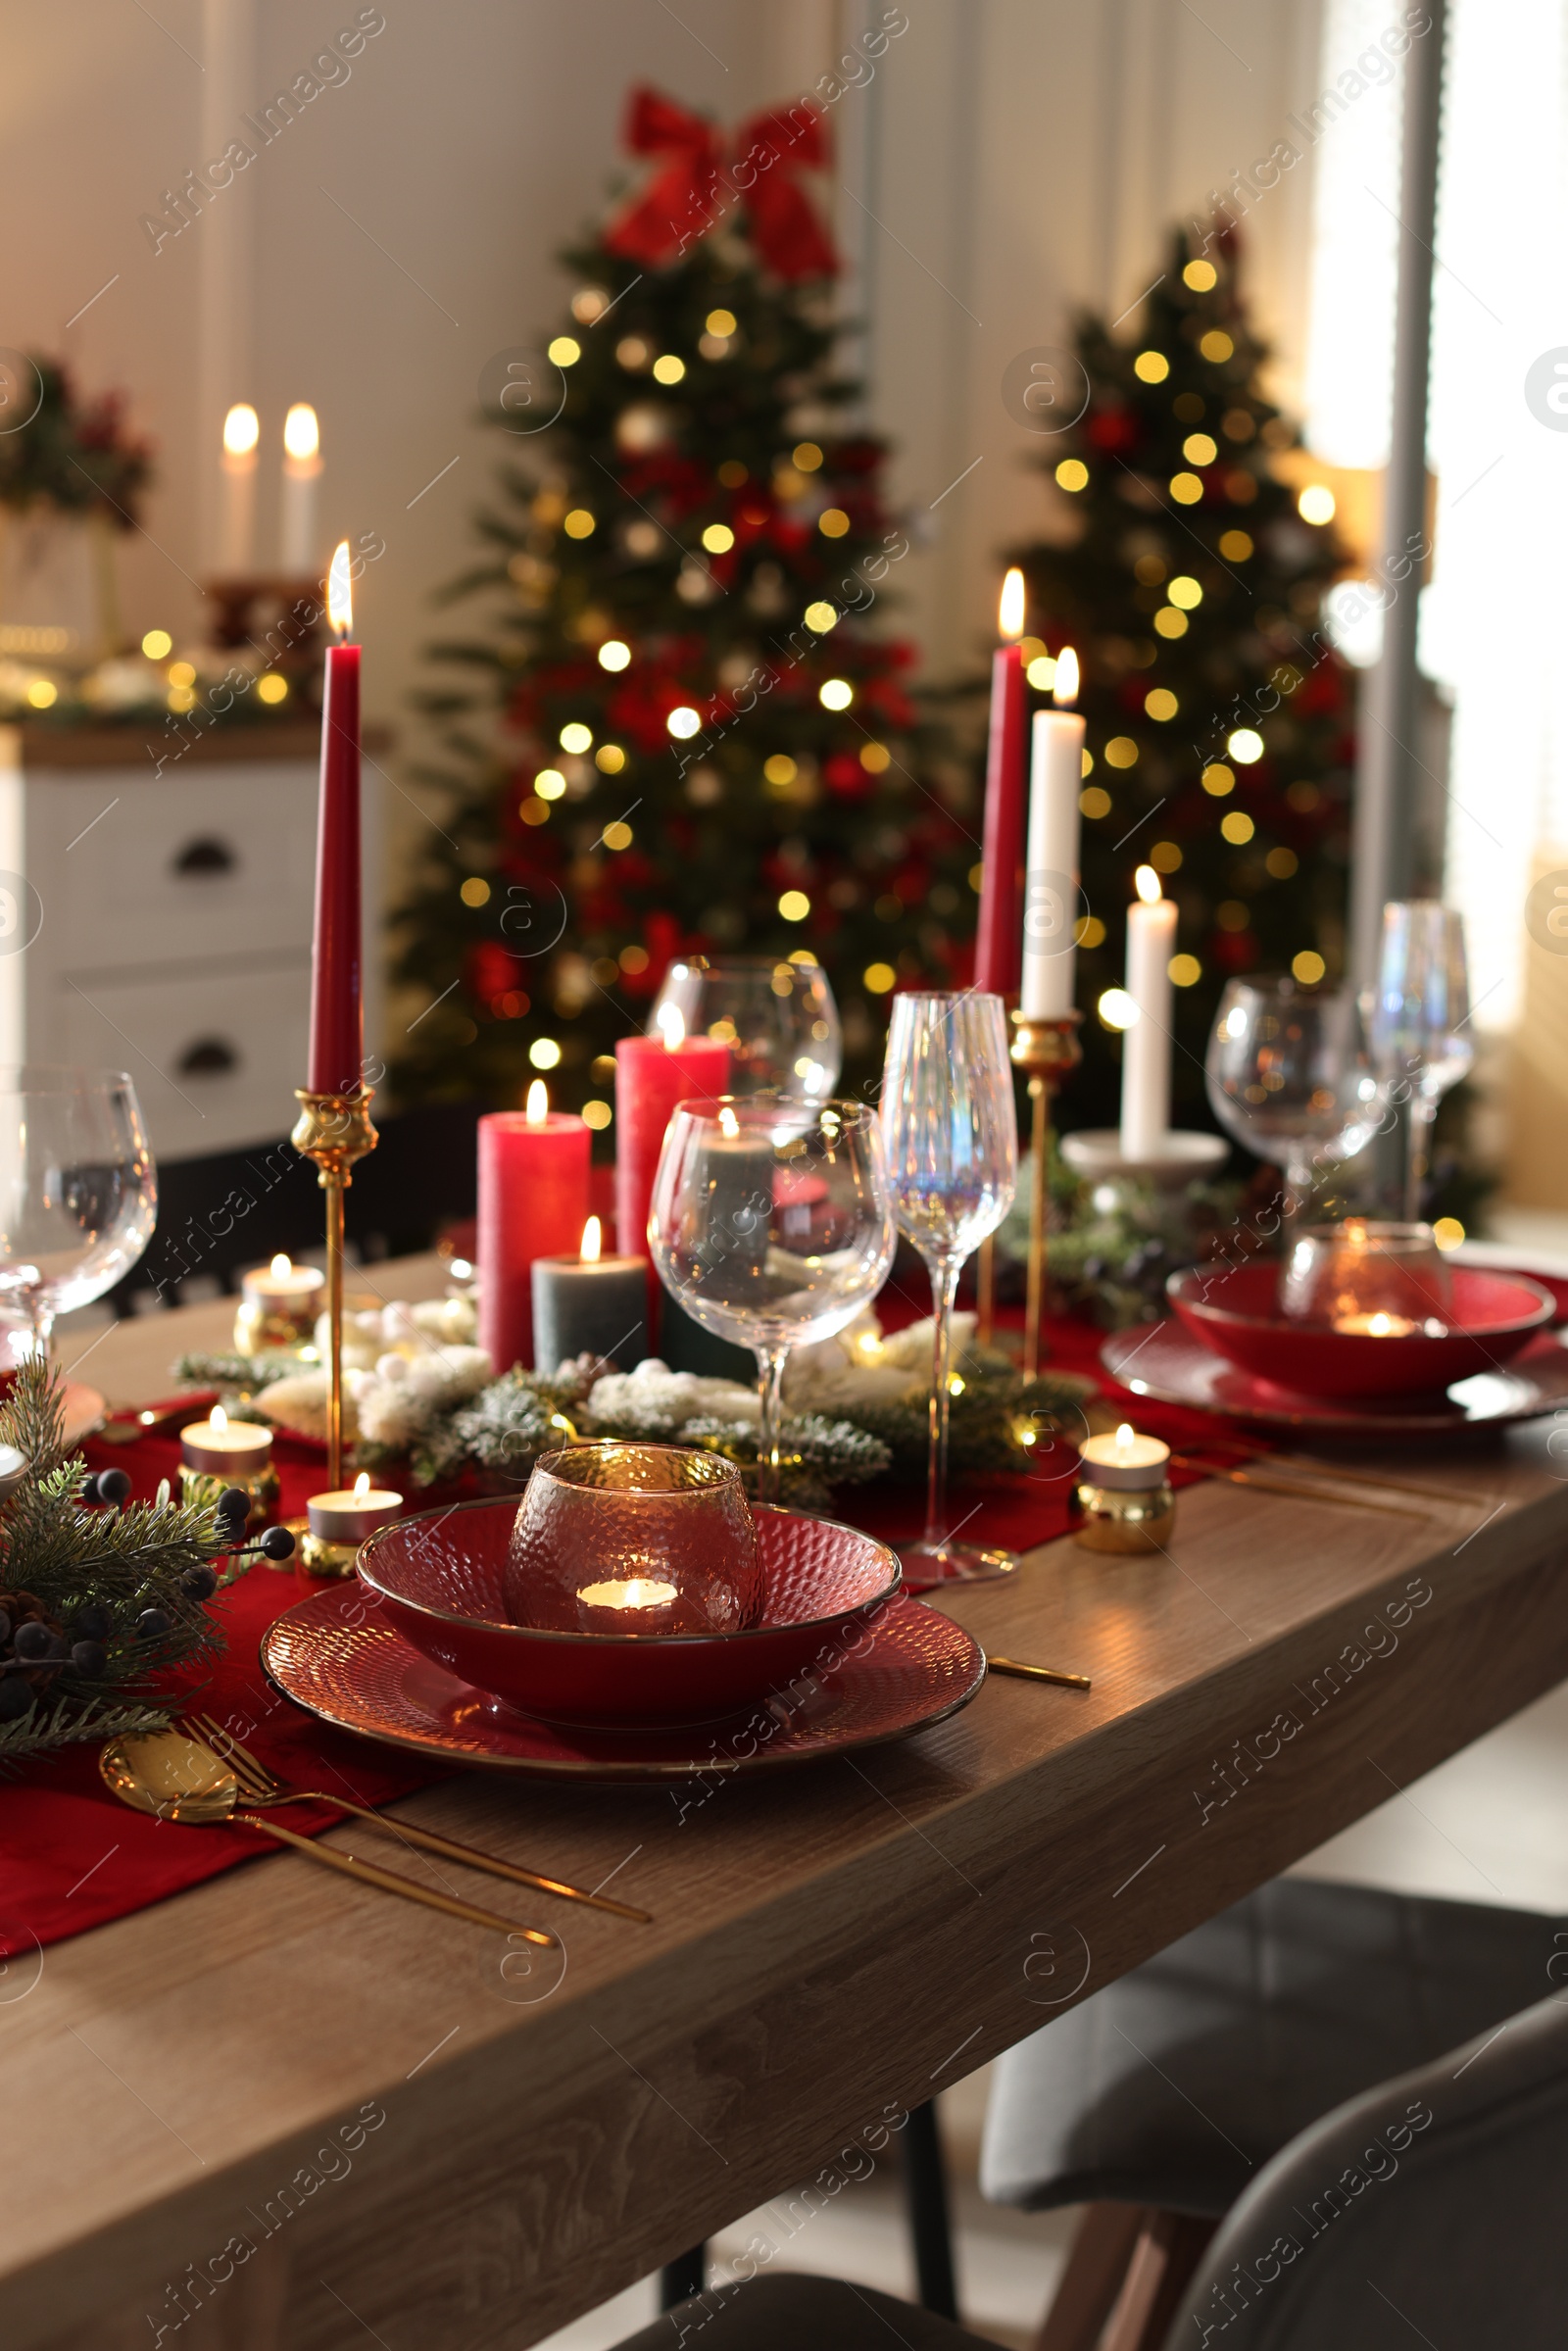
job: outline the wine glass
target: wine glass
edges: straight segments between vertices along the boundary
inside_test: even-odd
[[[1442,1097],[1470,1069],[1475,1050],[1467,1029],[1470,1007],[1465,943],[1461,914],[1433,900],[1386,904],[1375,1000],[1370,1016],[1370,1042],[1378,1072],[1390,1090],[1402,1083],[1409,1091],[1404,1207],[1406,1222],[1420,1219],[1422,1194],[1429,1169],[1431,1131]]]
[[[1383,1092],[1366,1057],[1356,1004],[1348,991],[1304,992],[1293,980],[1231,980],[1222,994],[1205,1059],[1207,1100],[1223,1128],[1262,1158],[1283,1161],[1290,1211],[1297,1214],[1310,1199],[1324,1168],[1355,1155],[1376,1131],[1383,1109]]]
[[[730,1046],[732,1094],[745,1095],[766,1090],[822,1101],[831,1096],[842,1066],[842,1041],[839,1016],[831,985],[820,963],[766,956],[691,957],[670,964],[649,1017],[648,1034],[662,1037],[678,1012],[682,1035],[707,1034]]]
[[[0,1309],[24,1316],[33,1352],[47,1353],[55,1316],[100,1298],[141,1256],[156,1227],[156,1177],[131,1078],[122,1073],[28,1064],[0,1069]]]
[[[775,1093],[677,1104],[666,1132],[650,1208],[648,1239],[661,1280],[697,1323],[756,1352],[762,1388],[758,1468],[760,1500],[777,1501],[782,1378],[791,1345],[829,1337],[847,1326],[878,1293],[891,1266],[896,1241],[878,1120],[867,1104],[846,1101],[809,1102]]]
[[[1016,1564],[1011,1554],[954,1542],[946,1525],[952,1314],[962,1263],[1004,1217],[1017,1188],[1017,1142],[1012,1080],[1002,998],[994,995],[908,992],[895,996],[885,1059],[881,1116],[896,1221],[926,1261],[932,1284],[934,1339],[925,1534],[919,1543],[900,1548],[906,1584],[913,1591],[952,1581],[981,1580],[1008,1572]]]

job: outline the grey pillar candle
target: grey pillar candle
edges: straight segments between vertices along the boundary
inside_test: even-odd
[[[576,1256],[543,1256],[533,1259],[531,1276],[535,1369],[549,1376],[564,1362],[586,1351],[612,1361],[622,1370],[631,1370],[650,1354],[647,1326],[648,1265],[643,1257],[599,1255],[600,1221],[593,1217],[585,1230],[583,1251]]]

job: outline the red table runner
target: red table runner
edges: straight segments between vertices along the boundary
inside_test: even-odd
[[[183,1827],[132,1812],[111,1796],[98,1776],[98,1742],[88,1742],[0,1785],[0,1956],[24,1954],[131,1912],[278,1847],[255,1831]],[[320,1726],[278,1695],[263,1678],[257,1654],[262,1634],[279,1613],[318,1586],[291,1568],[281,1573],[263,1562],[215,1602],[229,1643],[198,1700],[282,1777],[379,1805],[444,1775],[442,1769]],[[955,1479],[950,1519],[972,1542],[1016,1550],[1031,1548],[1066,1531],[1077,1454],[1070,1440],[1041,1448],[1028,1473]],[[1177,1445],[1216,1436],[1215,1418],[1135,1399],[1106,1379],[1098,1358],[1105,1334],[1086,1324],[1056,1319],[1048,1327],[1051,1368],[1094,1373],[1109,1400],[1124,1400],[1129,1418]],[[844,1515],[883,1541],[904,1542],[921,1533],[923,1487],[886,1483],[843,1492]],[[92,1442],[85,1448],[90,1468],[124,1467],[138,1497],[151,1499],[164,1476],[178,1484],[178,1438],[153,1433],[126,1447]],[[299,1515],[324,1476],[322,1447],[281,1436],[273,1448],[281,1483],[281,1515]],[[914,1298],[883,1294],[883,1320],[893,1328],[924,1309]],[[290,1812],[288,1825],[317,1833],[337,1816],[301,1807]],[[1568,1311],[1568,1285],[1552,1284],[1562,1311]]]

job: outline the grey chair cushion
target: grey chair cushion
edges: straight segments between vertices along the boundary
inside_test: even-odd
[[[1212,2345],[1219,2351],[1389,2351],[1396,2345],[1498,2347],[1498,2351],[1561,2351],[1568,2327],[1568,2007],[1549,1998],[1476,2040],[1348,2102],[1305,2131],[1251,2184],[1210,2246],[1166,2339],[1166,2351]]]
[[[1300,1880],[1278,1879],[1019,2044],[999,2061],[986,2125],[980,2181],[988,2197],[1032,2208],[1101,2199],[1154,2204],[1197,2215],[1221,2216],[1287,2141],[1349,2096],[1432,2058],[1544,1995],[1557,1921],[1545,1916]]]
[[[996,2351],[992,2346],[946,2320],[871,2289],[814,2276],[778,2274],[712,2290],[685,2302],[616,2347],[616,2351],[897,2351],[901,2343],[908,2351]]]

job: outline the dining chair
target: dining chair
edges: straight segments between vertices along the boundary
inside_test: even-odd
[[[1205,2275],[1211,2238],[1280,2151],[1347,2100],[1423,2065],[1531,2005],[1568,1969],[1568,1934],[1549,1916],[1289,1878],[1274,1881],[1021,2042],[998,2061],[985,2131],[980,2184],[989,2198],[1026,2208],[1087,2205],[1066,2270],[1036,2339],[1035,2351],[1146,2351],[1163,2342],[1172,2314],[1196,2275]]]
[[[668,2310],[649,2326],[614,2348],[618,2351],[998,2351],[995,2347],[939,2315],[867,2287],[810,2275],[781,2273],[719,2284]]]

